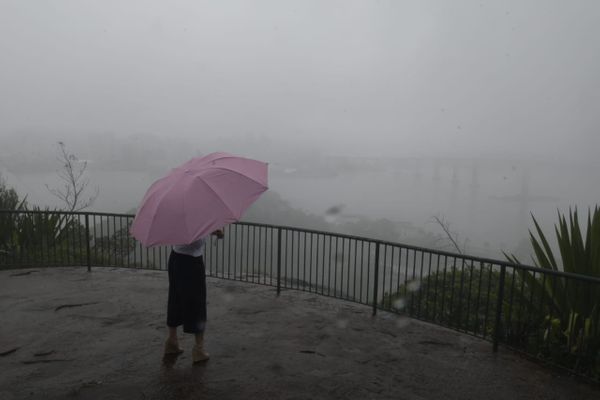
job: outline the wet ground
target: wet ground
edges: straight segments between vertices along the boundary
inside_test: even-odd
[[[209,279],[209,325],[206,336],[207,349],[213,358],[203,365],[191,366],[192,337],[180,335],[185,352],[180,357],[162,360],[162,347],[166,332],[164,325],[167,284],[167,275],[162,272],[96,268],[89,274],[84,269],[57,268],[10,271],[0,271],[0,399],[405,399],[600,399],[599,388],[530,362],[507,350],[493,354],[489,343],[436,326],[384,313],[372,318],[370,308],[303,292],[285,291],[277,298],[273,288],[230,281]]]

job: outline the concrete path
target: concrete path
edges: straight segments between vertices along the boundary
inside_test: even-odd
[[[384,313],[372,318],[370,308],[303,292],[287,291],[277,298],[273,288],[230,281],[209,279],[209,324],[206,341],[212,359],[201,366],[192,366],[190,356],[192,337],[181,335],[185,353],[177,358],[164,361],[161,353],[166,331],[164,326],[167,285],[166,272],[95,268],[91,274],[82,269],[57,268],[0,271],[0,399],[409,399],[600,399],[600,388],[544,368],[504,349],[494,356],[489,343],[436,326]]]

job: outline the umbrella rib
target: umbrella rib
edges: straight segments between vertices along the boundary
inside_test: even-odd
[[[158,201],[157,200],[157,204],[161,204],[160,203],[164,197],[166,197],[169,192],[170,191],[166,190],[162,193],[161,192],[160,197]],[[155,213],[152,215],[152,219],[150,225],[151,226],[153,226],[154,222],[155,218],[156,220],[157,213]],[[147,233],[146,237],[146,241],[150,236],[151,232],[150,229]],[[140,211],[142,210],[137,210]]]
[[[228,171],[234,173],[243,177],[260,185],[267,187],[268,186],[263,183],[258,181],[240,172],[226,167],[218,166],[213,166],[215,167],[211,167],[211,169],[218,169]]]
[[[206,163],[214,163],[215,161],[230,158],[236,158],[236,159],[241,158],[243,157],[240,157],[228,154],[224,154],[224,155],[209,161],[206,161]],[[192,158],[183,164],[179,166],[174,168],[174,169],[178,169],[185,168],[183,167],[190,163],[191,163],[196,160],[196,158]]]
[[[225,208],[235,216],[236,215],[235,213],[220,196],[209,183],[205,181],[202,177],[198,176],[197,175],[194,179],[200,180],[203,183],[213,192],[215,196],[225,207]]]

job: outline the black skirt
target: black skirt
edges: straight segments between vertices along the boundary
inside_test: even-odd
[[[167,315],[167,326],[172,327],[177,327],[183,324],[183,331],[187,333],[200,333],[204,331],[207,316],[206,297],[206,287],[205,266],[202,257],[195,257],[171,251],[168,266],[169,287]]]

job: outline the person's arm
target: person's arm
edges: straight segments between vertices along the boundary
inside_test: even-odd
[[[220,229],[213,231],[212,234],[213,235],[217,236],[218,239],[222,239],[224,236],[224,232]]]

